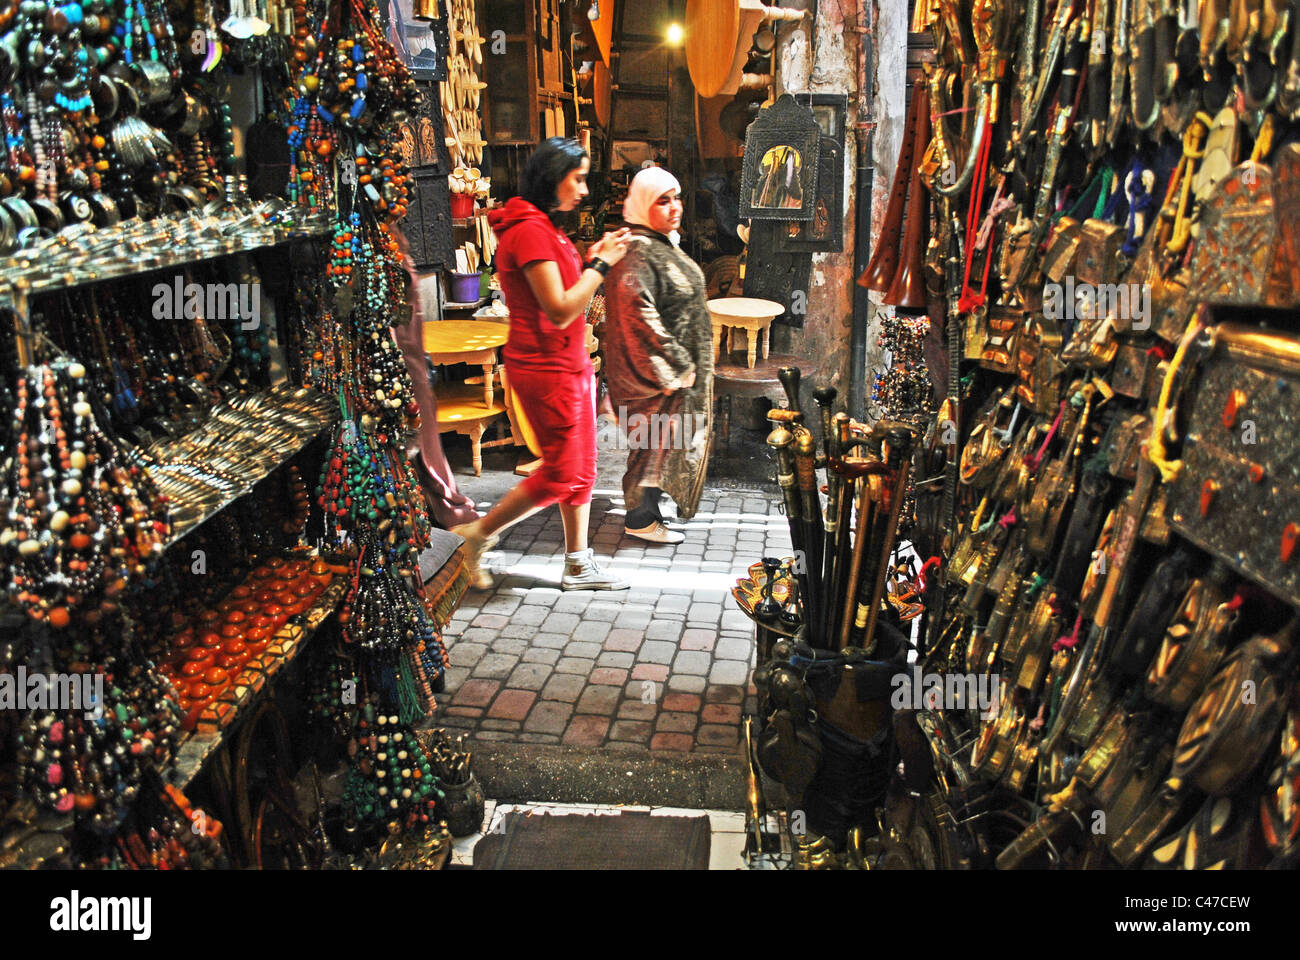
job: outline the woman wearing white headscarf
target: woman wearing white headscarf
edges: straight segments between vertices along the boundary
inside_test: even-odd
[[[678,180],[660,167],[645,168],[632,180],[623,213],[631,232],[627,255],[609,272],[605,282],[607,318],[603,347],[610,398],[628,438],[629,458],[623,485],[627,508],[626,533],[653,543],[679,543],[685,536],[666,527],[658,505],[663,492],[675,500],[680,518],[690,519],[698,506],[708,462],[713,368],[712,337],[703,272],[676,244],[683,210]]]

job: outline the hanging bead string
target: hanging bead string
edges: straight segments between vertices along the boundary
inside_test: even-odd
[[[428,716],[434,707],[431,685],[442,673],[441,644],[425,606],[410,591],[405,580],[387,562],[387,552],[379,542],[363,536],[364,545],[360,555],[353,586],[346,601],[348,618],[344,631],[344,642],[356,645],[360,653],[360,663],[371,689],[379,693],[383,702],[395,704],[404,722],[411,723]],[[426,661],[420,655],[432,649],[436,673],[431,677],[426,674]]]
[[[386,823],[395,832],[426,827],[434,819],[436,805],[445,795],[436,778],[432,759],[420,739],[398,714],[380,709],[368,701],[363,708],[347,750],[351,763],[344,786],[342,804],[350,830],[362,825],[372,829]]]
[[[104,703],[78,704],[71,710],[31,709],[23,718],[18,740],[19,776],[24,792],[43,809],[72,815],[102,837],[114,833],[134,802],[147,770],[160,771],[173,761],[178,743],[180,721],[174,688],[162,677],[140,664],[121,661],[102,665]]]
[[[886,417],[893,419],[910,419],[922,418],[929,413],[932,405],[931,388],[924,356],[924,342],[930,331],[929,317],[915,316],[895,315],[882,317],[878,345],[891,356],[888,368],[877,373],[873,382],[872,401],[883,408]]]
[[[354,539],[371,532],[385,548],[390,562],[411,566],[416,553],[428,543],[428,522],[424,512],[413,505],[420,503],[418,481],[406,471],[402,455],[392,447],[386,433],[373,433],[366,417],[356,417],[344,393],[339,391],[343,419],[322,469],[315,497],[326,516],[326,537],[339,547],[350,537]]]
[[[53,367],[32,367],[18,384],[10,435],[16,439],[15,454],[4,480],[4,500],[8,505],[8,523],[0,533],[0,557],[7,570],[9,598],[32,617],[60,630],[70,625],[73,613],[84,606],[87,617],[111,611],[130,577],[142,574],[158,555],[170,531],[165,498],[158,494],[146,471],[126,464],[125,451],[99,428],[86,393],[84,365],[64,361]]]

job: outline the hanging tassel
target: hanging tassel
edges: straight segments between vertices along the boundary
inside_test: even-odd
[[[413,677],[413,671],[400,667],[400,661],[395,670],[396,702],[398,709],[399,717],[403,723],[413,724],[426,718],[421,706],[419,695]]]

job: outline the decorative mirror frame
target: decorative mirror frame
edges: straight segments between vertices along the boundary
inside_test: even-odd
[[[772,106],[760,111],[747,132],[742,172],[739,213],[741,219],[793,220],[804,221],[813,219],[816,197],[821,131],[810,108],[799,105],[791,95],[783,94]],[[763,159],[783,149],[794,151],[798,159],[798,183],[782,184],[776,170],[763,171]],[[782,202],[770,205],[754,205],[755,192],[766,191]],[[799,191],[798,206],[788,206],[789,197],[782,198],[796,185]]]

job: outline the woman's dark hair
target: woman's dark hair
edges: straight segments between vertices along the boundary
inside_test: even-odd
[[[557,187],[571,171],[579,167],[588,154],[574,139],[552,137],[543,141],[531,155],[520,178],[520,196],[543,211],[554,221],[559,215],[555,212]]]

